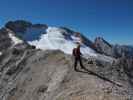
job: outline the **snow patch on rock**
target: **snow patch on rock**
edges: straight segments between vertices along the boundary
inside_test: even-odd
[[[67,54],[72,54],[73,47],[74,49],[77,45],[75,41],[79,41],[80,40],[79,38],[74,36],[75,35],[71,35],[72,40],[70,39],[65,39],[65,36],[63,35],[64,31],[65,33],[67,32],[63,29],[54,27],[50,27],[46,30],[46,34],[42,34],[40,39],[39,40],[29,41],[29,44],[34,45],[38,48],[44,50],[52,49],[53,50],[60,50]],[[81,53],[85,55],[93,56],[97,56],[96,52],[92,49],[84,44],[81,44]],[[69,32],[68,34],[70,35]]]
[[[9,37],[10,37],[14,44],[14,45],[19,44],[24,42],[11,33],[9,33]]]

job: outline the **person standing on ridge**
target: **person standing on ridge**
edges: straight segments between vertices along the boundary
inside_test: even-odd
[[[77,43],[77,47],[73,49],[74,63],[74,67],[75,71],[78,71],[77,67],[78,61],[79,63],[82,69],[83,68],[84,70],[84,67],[82,63],[82,60],[81,55],[82,55],[80,51],[80,50],[81,36],[80,38],[79,36],[80,40],[80,41],[75,42]]]

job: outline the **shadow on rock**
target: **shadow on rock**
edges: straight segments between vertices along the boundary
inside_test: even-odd
[[[79,70],[74,70],[77,72],[79,72],[91,75],[95,76],[105,81],[107,81],[119,87],[122,87],[122,85],[115,82],[109,79],[98,74],[90,70],[89,70],[85,67],[82,68],[84,71],[77,69]]]

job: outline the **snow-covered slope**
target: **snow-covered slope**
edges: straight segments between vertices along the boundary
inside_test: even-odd
[[[48,27],[48,29],[46,29],[46,34],[42,34],[39,40],[29,41],[29,44],[34,45],[38,48],[45,50],[50,49],[55,50],[59,50],[63,51],[63,52],[68,54],[72,54],[72,49],[76,47],[76,42],[80,41],[79,37],[74,36],[73,34],[69,33],[64,29],[55,27]],[[86,55],[91,56],[97,56],[96,52],[92,49],[84,44],[81,44],[81,52]]]
[[[16,21],[11,21],[6,24],[5,27],[11,30],[15,33],[17,34],[15,35],[19,37],[23,40],[28,42],[29,44],[34,45],[38,48],[44,50],[59,50],[63,51],[63,52],[68,54],[72,54],[72,49],[76,47],[76,42],[81,40],[79,38],[81,37],[82,38],[84,42],[81,46],[81,52],[86,55],[93,56],[97,56],[97,55],[93,47],[93,45],[92,41],[91,41],[81,34],[79,35],[81,36],[76,35],[75,32],[67,28],[63,27],[58,27],[60,28],[54,27],[49,27],[45,24],[33,24],[29,22],[22,20],[18,20]],[[9,34],[10,38],[14,41],[14,44],[17,44],[18,40],[18,39],[15,38],[13,34]],[[20,40],[19,43],[21,43]]]
[[[38,48],[44,50],[60,50],[67,54],[72,54],[72,50],[77,46],[77,42],[79,42],[83,41],[83,43],[81,45],[81,52],[85,58],[93,57],[97,59],[104,59],[102,60],[110,62],[114,61],[109,59],[113,59],[112,58],[108,56],[105,56],[97,52],[93,42],[87,38],[82,34],[78,34],[74,32],[74,31],[64,27],[49,27],[48,25],[42,24],[32,24],[28,22],[22,21],[17,21],[13,22],[9,23],[11,24],[6,25],[7,28],[11,30],[11,31],[15,33],[16,34],[9,34],[9,36],[11,39],[14,45],[19,44],[17,43],[22,43],[21,40],[17,39],[17,36],[21,38],[22,40],[26,41],[30,44],[36,46],[36,48]],[[9,31],[8,33],[10,33]]]

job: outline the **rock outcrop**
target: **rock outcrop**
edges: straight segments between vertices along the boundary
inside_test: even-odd
[[[95,43],[96,50],[100,53],[110,56],[112,56],[113,52],[112,47],[113,46],[101,37],[97,37],[95,40],[94,45]]]
[[[7,49],[12,45],[11,38],[10,39],[7,31],[7,30],[3,28],[4,29],[0,29],[0,51],[2,52],[6,50],[4,49]]]
[[[7,23],[6,23],[5,27],[12,30],[12,31],[17,32],[25,32],[27,27],[31,27],[32,25],[32,23],[22,20],[19,20],[15,21],[10,21]]]
[[[24,40],[29,41],[33,40],[34,39],[39,39],[39,36],[38,35],[44,34],[46,29],[49,27],[45,24],[33,24],[30,22],[23,20],[17,20],[15,21],[10,21],[6,23],[5,28],[7,28],[11,30],[16,33],[17,36]]]
[[[85,65],[86,69],[80,69],[80,66],[79,68],[79,72],[76,72],[73,67],[73,58],[69,55],[67,55],[60,51],[45,51],[29,48],[21,44],[22,45],[16,46],[16,47],[9,50],[1,56],[0,57],[0,100],[83,100],[81,99],[88,100],[123,100],[132,99],[132,87],[128,82],[126,79],[128,79],[128,78],[124,72],[122,67],[115,63],[113,65],[109,63],[101,63],[95,60],[96,62],[95,64],[91,64],[85,63],[88,61],[84,59],[83,58],[84,67]],[[16,50],[17,48],[17,52],[14,53],[14,49]]]
[[[79,65],[78,68],[79,70],[75,71],[73,67],[73,62],[74,58],[72,56],[65,53],[59,50],[46,50],[36,49],[36,47],[27,43],[26,39],[31,40],[35,38],[40,38],[31,36],[37,32],[39,34],[45,34],[47,26],[40,24],[33,24],[29,22],[23,21],[16,21],[14,22],[10,22],[6,24],[6,27],[0,30],[0,90],[0,100],[133,100],[133,73],[132,75],[133,69],[133,57],[132,59],[133,48],[129,46],[119,46],[110,44],[102,38],[97,38],[94,43],[81,34],[79,35],[82,37],[84,44],[95,51],[96,56],[88,56],[88,59],[83,57],[82,61],[85,68],[81,69]],[[58,28],[54,28],[57,30],[52,33],[59,32],[64,36],[66,40],[71,40],[71,34],[74,34],[75,32],[67,28],[61,27],[58,32]],[[19,38],[20,33],[22,36],[20,40],[20,36]]]
[[[110,56],[117,58],[121,58],[124,54],[126,57],[133,57],[133,47],[132,46],[120,45],[114,45],[109,43],[101,37],[97,37],[95,40],[94,44],[97,52],[101,53],[105,55]]]

